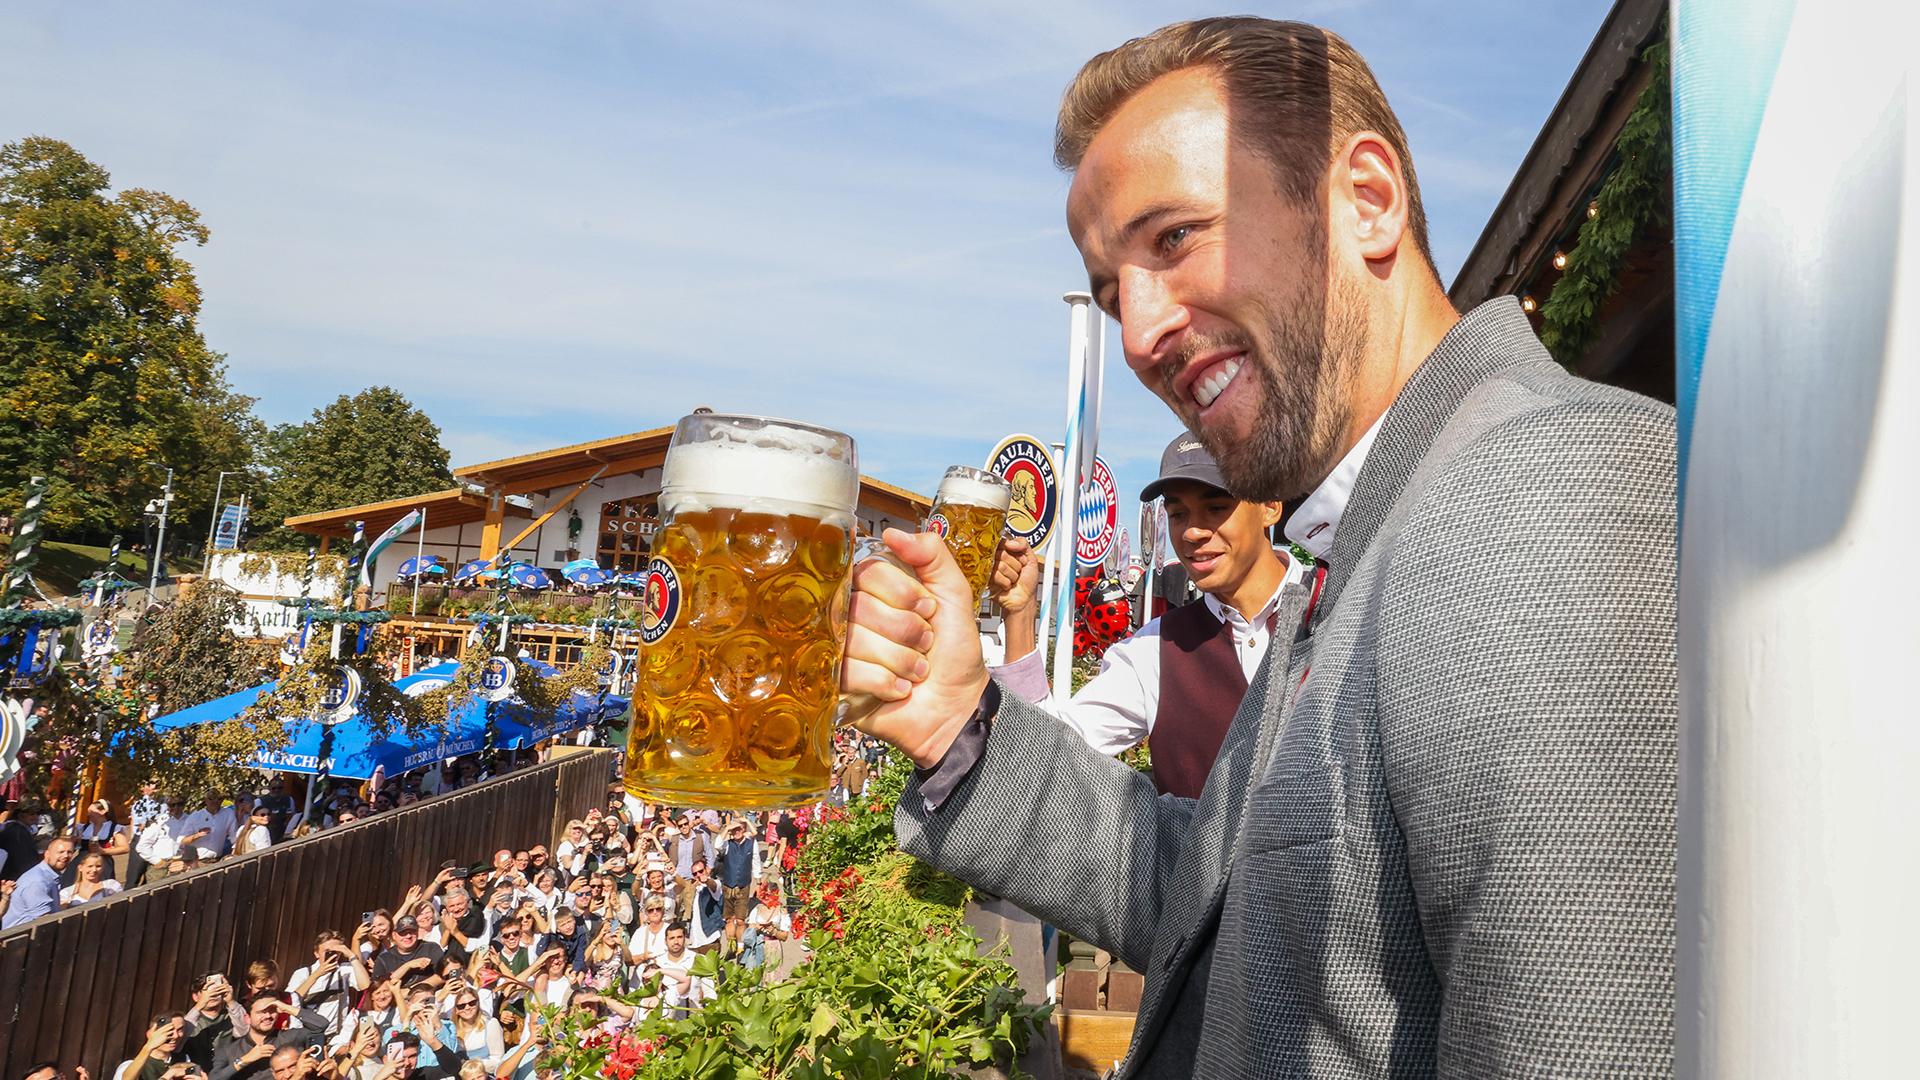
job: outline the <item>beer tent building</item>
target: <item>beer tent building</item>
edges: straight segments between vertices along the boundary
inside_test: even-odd
[[[425,512],[425,534],[407,533],[377,561],[372,584],[376,602],[395,584],[400,565],[417,554],[438,557],[441,564],[455,568],[497,555],[510,543],[509,557],[559,575],[560,568],[576,560],[591,560],[614,574],[636,574],[644,568],[659,524],[658,496],[666,453],[674,428],[664,427],[454,469],[459,486],[440,492],[294,516],[285,520],[286,527],[318,537],[322,550],[352,538],[357,521],[370,539],[416,508]],[[873,534],[891,526],[915,532],[931,506],[928,497],[863,476],[856,518],[860,528]],[[395,615],[420,631],[422,654],[457,655],[468,626],[439,625],[445,620],[408,620],[405,608]],[[578,650],[560,646],[585,632],[560,631],[528,634],[535,658],[568,664]],[[289,595],[284,580],[273,591],[234,573],[221,573],[257,607],[271,613],[277,596]],[[545,515],[546,519],[516,543],[516,538]]]

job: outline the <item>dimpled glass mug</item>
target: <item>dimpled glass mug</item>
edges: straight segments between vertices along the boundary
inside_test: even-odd
[[[859,474],[855,442],[845,434],[791,421],[740,415],[698,414],[682,418],[668,447],[659,502],[662,520],[644,578],[640,659],[626,773],[628,790],[641,798],[674,806],[757,809],[803,805],[818,801],[830,783],[839,673],[845,645]]]

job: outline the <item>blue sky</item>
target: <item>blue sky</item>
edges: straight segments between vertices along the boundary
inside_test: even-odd
[[[869,475],[928,492],[947,463],[978,463],[1002,434],[1022,430],[1053,439],[1063,430],[1068,291],[1086,283],[1061,219],[1067,179],[1049,164],[1053,109],[1069,77],[1091,54],[1172,21],[1220,12],[1194,4],[1108,2],[367,4],[359,3],[8,3],[0,6],[0,142],[36,133],[66,140],[111,172],[116,186],[163,189],[200,209],[213,240],[190,252],[206,296],[201,328],[267,422],[298,421],[338,394],[391,384],[433,415],[457,465],[668,424],[696,406],[793,417],[853,432]],[[1312,20],[1347,36],[1369,59],[1409,133],[1443,277],[1457,270],[1606,13],[1600,0],[1247,5],[1255,14]],[[1177,422],[1127,372],[1111,342],[1104,447],[1126,501],[1125,523]]]

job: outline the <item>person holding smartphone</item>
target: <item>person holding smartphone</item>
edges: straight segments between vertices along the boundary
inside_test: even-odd
[[[327,1019],[326,1031],[329,1037],[338,1035],[350,1000],[371,986],[372,978],[367,966],[357,950],[350,948],[338,930],[324,930],[318,935],[314,948],[314,963],[293,973],[288,984],[298,1005],[314,1009]]]
[[[187,1030],[184,1012],[172,1011],[159,1014],[152,1018],[141,1050],[131,1059],[122,1063],[113,1073],[113,1080],[184,1080],[188,1069],[194,1068],[186,1049]]]

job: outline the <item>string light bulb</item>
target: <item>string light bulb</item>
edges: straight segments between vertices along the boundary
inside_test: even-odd
[[[1524,311],[1530,313],[1536,310],[1538,304],[1530,294],[1524,294],[1521,298],[1521,305]]]
[[[1598,210],[1597,199],[1589,203],[1586,214],[1589,219],[1597,218],[1599,212]]]
[[[1562,251],[1555,251],[1551,260],[1553,267],[1558,270],[1564,270],[1568,261],[1566,253]]]

